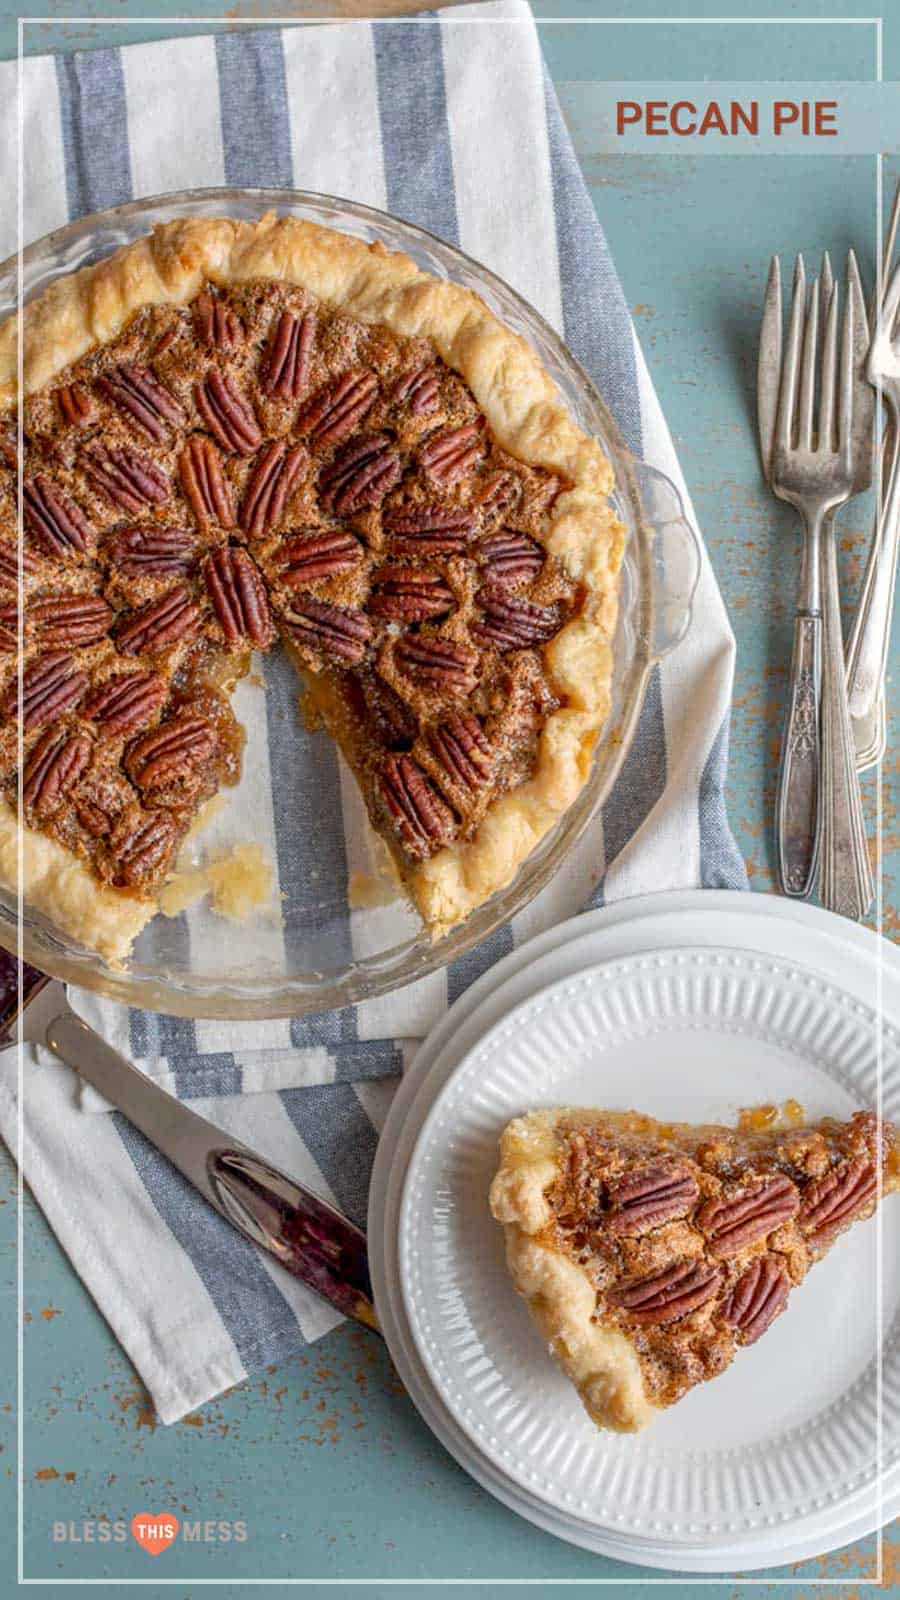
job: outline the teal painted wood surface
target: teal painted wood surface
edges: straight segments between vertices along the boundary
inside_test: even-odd
[[[483,1580],[487,1587],[543,1578],[548,1595],[563,1595],[569,1580],[633,1580],[639,1571],[568,1548],[511,1515],[472,1483],[433,1440],[403,1393],[379,1340],[347,1327],[169,1429],[157,1427],[132,1371],[28,1196],[24,1208],[25,1574],[51,1584],[60,1577],[142,1581],[155,1593],[169,1577],[182,1580],[171,1593],[198,1594],[197,1581],[381,1579],[367,1592],[385,1595],[399,1578],[423,1594],[425,1578]],[[875,160],[859,157],[734,158],[688,154],[630,157],[602,155],[592,148],[591,129],[570,123],[593,197],[611,245],[731,616],[738,646],[728,806],[756,890],[772,888],[770,826],[798,550],[793,519],[774,504],[760,481],[752,422],[756,335],[768,253],[858,249],[870,278],[874,256]],[[868,16],[867,0],[770,0],[761,5],[781,26],[544,26],[544,49],[565,110],[576,102],[567,86],[595,80],[869,78],[876,62],[873,26],[801,26],[794,19]],[[127,29],[112,25],[108,8],[88,2],[65,6],[35,2],[30,12],[55,19],[25,29],[25,49],[40,52],[166,36],[186,8],[174,0],[122,0],[114,16],[152,18]],[[246,1522],[246,1542],[181,1543],[153,1561],[134,1544],[54,1543],[53,1525],[131,1518],[138,1511],[172,1511],[185,1520]],[[7,1538],[2,1567],[10,1577],[15,1506],[15,1173],[4,1153],[0,1219],[6,1377],[0,1384],[0,1466]],[[874,1539],[799,1569],[768,1574],[761,1593],[773,1597],[851,1592],[874,1577]],[[670,19],[747,14],[735,0],[652,0],[638,8],[575,0],[545,0],[536,7],[545,18],[607,16],[636,9]],[[883,779],[884,923],[895,938],[898,920],[897,761],[887,762]],[[868,512],[856,505],[841,523],[847,597],[857,584],[869,527]],[[900,79],[900,16],[884,26],[884,76]],[[885,1579],[898,1585],[897,1528],[885,1542]],[[16,54],[16,21],[0,17],[0,57]],[[194,31],[207,31],[221,7],[193,2]],[[233,15],[263,19],[283,6],[240,4]],[[869,775],[865,803],[874,822],[875,780]],[[697,1586],[682,1578],[671,1592],[684,1600]],[[723,1575],[728,1594],[743,1590],[739,1575]],[[100,19],[95,26],[66,19],[71,12]],[[80,1591],[92,1600],[102,1592],[90,1582]]]

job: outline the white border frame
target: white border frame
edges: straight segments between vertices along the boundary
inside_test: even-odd
[[[352,1587],[547,1587],[625,1587],[648,1586],[733,1587],[746,1585],[868,1588],[884,1586],[883,1471],[883,1353],[881,1332],[883,1283],[881,1264],[883,1237],[881,1210],[876,1213],[877,1260],[876,1309],[876,1458],[878,1465],[876,1497],[876,1571],[874,1577],[781,1578],[676,1574],[671,1577],[597,1578],[247,1578],[156,1578],[26,1577],[24,1571],[24,1423],[22,1407],[24,1384],[24,1202],[23,1149],[24,1047],[22,993],[23,933],[23,835],[19,832],[17,894],[19,981],[17,1031],[17,1380],[17,1586],[178,1587]],[[437,16],[354,17],[270,16],[255,18],[211,17],[17,17],[17,177],[18,301],[22,304],[24,237],[24,126],[21,88],[26,26],[183,26],[279,28],[326,24],[364,23],[381,25],[420,24],[514,25],[517,19],[474,17],[456,13],[450,5]],[[532,21],[538,26],[854,26],[875,28],[876,84],[883,81],[883,16],[849,17],[549,17],[534,13]],[[883,938],[883,762],[875,766],[876,934]],[[20,317],[18,335],[19,400],[17,414],[18,512],[21,529],[23,476],[23,323]],[[876,1115],[882,1117],[884,968],[880,958],[876,963],[876,987],[878,1079]],[[21,812],[23,544],[18,540],[19,746],[18,805]],[[882,296],[883,154],[876,152],[876,268],[878,299]],[[875,492],[880,515],[882,488],[879,474]]]

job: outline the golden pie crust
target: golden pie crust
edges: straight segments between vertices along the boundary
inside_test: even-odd
[[[556,705],[543,723],[531,774],[492,803],[471,837],[446,844],[427,859],[403,866],[401,874],[433,937],[441,936],[511,880],[530,853],[572,804],[589,776],[595,744],[608,714],[623,530],[608,501],[614,474],[601,448],[575,424],[547,373],[526,343],[498,320],[477,295],[454,284],[437,280],[404,256],[297,219],[269,216],[254,225],[221,218],[174,221],[95,265],[59,280],[25,310],[23,333],[25,396],[47,389],[72,364],[121,335],[135,315],[150,306],[188,306],[209,284],[223,290],[262,279],[297,286],[364,325],[384,327],[404,339],[427,339],[449,369],[463,378],[499,449],[527,466],[544,470],[562,479],[542,542],[579,595],[578,607],[543,651],[544,667],[553,689]],[[154,898],[99,884],[89,868],[54,841],[24,825],[24,895],[70,936],[114,959],[127,955],[134,935],[156,910]],[[17,318],[0,327],[0,422],[14,414],[17,402]],[[0,881],[14,889],[17,819],[8,805],[0,809]]]
[[[534,1111],[511,1122],[501,1136],[500,1165],[490,1191],[490,1212],[504,1228],[508,1268],[555,1360],[572,1381],[593,1421],[602,1429],[635,1432],[696,1385],[724,1371],[740,1348],[756,1341],[788,1306],[790,1293],[849,1225],[874,1213],[879,1196],[900,1189],[900,1148],[895,1130],[862,1111],[843,1124],[829,1119],[814,1126],[772,1127],[664,1124],[639,1113],[559,1109]]]

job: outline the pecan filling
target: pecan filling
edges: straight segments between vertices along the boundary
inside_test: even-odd
[[[658,1124],[632,1130],[601,1122],[559,1127],[558,1177],[547,1195],[553,1214],[547,1242],[587,1271],[596,1289],[596,1321],[623,1329],[639,1355],[649,1399],[659,1405],[670,1405],[695,1384],[726,1369],[738,1348],[755,1343],[787,1305],[789,1293],[844,1229],[876,1208],[879,1165],[885,1190],[898,1186],[897,1152],[889,1134],[879,1147],[875,1115],[859,1112],[848,1123],[827,1122],[779,1133],[670,1128],[661,1139]]]
[[[0,780],[15,803],[18,715],[22,716],[27,819],[88,862],[100,880],[148,894],[163,880],[201,802],[239,775],[241,736],[220,686],[246,670],[250,652],[283,641],[324,691],[315,702],[357,774],[371,817],[404,868],[474,834],[490,805],[533,772],[543,723],[557,707],[545,650],[584,599],[546,545],[554,500],[568,485],[546,471],[526,466],[499,449],[468,387],[425,338],[404,338],[329,308],[298,287],[260,280],[222,291],[208,284],[190,307],[148,306],[114,340],[87,355],[25,403],[23,690],[21,714],[16,679],[15,448],[0,451]],[[822,1216],[839,1215],[841,1201],[825,1194]]]

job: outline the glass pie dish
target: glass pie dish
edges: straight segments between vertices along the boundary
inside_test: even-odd
[[[511,883],[436,942],[386,879],[379,844],[359,809],[315,804],[336,757],[327,734],[278,726],[277,739],[293,737],[287,781],[313,798],[315,820],[290,845],[305,857],[301,893],[282,873],[281,896],[239,924],[223,919],[204,898],[177,914],[156,916],[140,936],[127,966],[116,967],[63,935],[26,904],[20,945],[27,961],[41,970],[133,1005],[179,1016],[273,1018],[325,1011],[392,991],[459,958],[525,907],[543,887],[608,796],[634,737],[649,673],[687,632],[699,569],[699,550],[674,485],[626,451],[601,396],[552,328],[506,284],[463,253],[419,228],[372,209],[335,198],[293,191],[209,189],[142,200],[95,215],[47,236],[23,251],[23,293],[26,303],[57,279],[145,235],[155,224],[187,216],[228,216],[253,222],[270,210],[301,217],[410,255],[423,270],[476,291],[499,318],[533,347],[581,427],[596,438],[615,468],[614,506],[626,529],[611,711],[596,751],[591,776],[575,803],[525,862]],[[254,842],[259,808],[249,743],[242,779],[211,824],[185,842],[178,870],[200,879],[202,863]],[[234,708],[247,729],[266,721],[265,687],[253,669],[238,689]],[[20,943],[15,896],[0,893],[0,945],[15,952]],[[18,264],[15,257],[0,266],[0,318],[16,308]],[[352,872],[319,879],[316,862],[342,858],[352,830]]]

